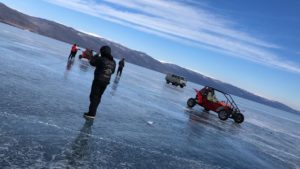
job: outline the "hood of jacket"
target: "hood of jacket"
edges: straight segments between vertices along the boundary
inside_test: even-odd
[[[111,54],[111,48],[108,46],[103,46],[100,48],[100,52],[101,56],[106,58],[110,60],[113,60],[113,56]]]

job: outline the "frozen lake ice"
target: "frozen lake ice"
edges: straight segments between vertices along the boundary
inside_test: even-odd
[[[119,81],[115,81],[115,74],[103,97],[94,122],[86,121],[81,115],[88,110],[90,89],[93,77],[93,69],[85,62],[76,59],[73,65],[67,67],[67,59],[71,45],[5,25],[0,24],[0,129],[0,168],[152,168],[232,168],[236,169],[247,168],[251,169],[300,168],[300,116],[269,107],[237,97],[235,99],[240,108],[244,110],[245,122],[239,125],[230,120],[220,121],[215,113],[205,113],[199,106],[192,109],[185,108],[187,99],[194,96],[194,88],[198,89],[203,86],[191,83],[184,89],[178,88],[165,84],[164,75],[141,67],[126,63],[122,77]]]

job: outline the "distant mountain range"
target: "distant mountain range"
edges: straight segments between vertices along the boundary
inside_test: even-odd
[[[68,43],[72,43],[76,42],[79,46],[83,47],[87,47],[98,51],[99,47],[103,45],[109,45],[112,49],[114,57],[118,58],[125,57],[126,61],[149,69],[163,73],[167,73],[169,72],[183,76],[187,78],[187,80],[198,84],[211,86],[232,94],[243,98],[286,111],[298,114],[300,114],[300,111],[291,108],[279,102],[273,101],[256,95],[240,88],[234,86],[230,84],[219,81],[182,67],[175,65],[176,64],[163,63],[142,52],[130,49],[124,46],[114,42],[107,40],[103,38],[93,36],[55,22],[35,17],[30,16],[19,12],[15,10],[8,7],[2,3],[0,3],[0,21],[7,24],[36,33],[52,38]]]

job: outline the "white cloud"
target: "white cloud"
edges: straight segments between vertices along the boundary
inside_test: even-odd
[[[169,1],[157,0],[153,1],[145,0],[103,0],[101,4],[93,0],[46,0],[47,2],[84,13],[145,32],[150,33],[177,41],[183,43],[200,47],[204,47],[231,55],[237,57],[273,67],[296,73],[300,73],[300,66],[285,60],[270,51],[273,49],[280,49],[280,47],[273,43],[267,42],[247,33],[238,30],[234,28],[237,24],[223,17],[204,10],[198,7],[197,8],[174,1]]]

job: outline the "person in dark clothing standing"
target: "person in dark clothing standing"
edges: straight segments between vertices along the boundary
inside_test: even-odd
[[[120,77],[122,73],[122,71],[125,65],[125,58],[122,58],[119,62],[119,64],[117,72],[117,76],[119,76]]]
[[[79,50],[77,46],[77,44],[73,44],[72,48],[71,49],[70,56],[69,54],[68,60],[73,59],[76,55],[78,50]]]
[[[114,60],[112,55],[111,54],[111,48],[108,46],[102,46],[100,50],[101,56],[100,58],[98,53],[89,61],[91,65],[96,67],[94,74],[94,78],[91,89],[90,97],[90,101],[89,112],[85,113],[84,112],[84,117],[90,119],[94,119],[95,117],[98,106],[101,100],[101,97],[105,90],[107,86],[110,82],[111,76],[115,71],[116,66],[116,62]]]

